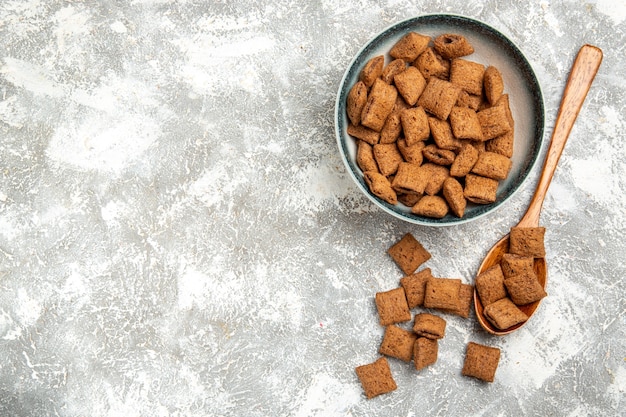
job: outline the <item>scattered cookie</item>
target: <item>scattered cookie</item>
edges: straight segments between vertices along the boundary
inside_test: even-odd
[[[459,294],[461,283],[461,279],[441,278],[437,278],[433,277],[428,280],[426,284],[426,289],[424,301],[424,307],[447,310],[455,310],[458,308],[459,300]]]
[[[408,233],[402,237],[402,239],[388,249],[388,253],[395,262],[406,275],[414,274],[418,267],[431,258],[430,253],[414,238],[412,234]]]
[[[436,37],[433,44],[430,37],[411,32],[395,43],[387,57],[382,55],[370,59],[364,66],[346,98],[346,111],[349,121],[348,134],[357,140],[357,162],[372,193],[390,204],[402,203],[419,216],[442,218],[450,212],[462,219],[468,204],[489,204],[496,201],[499,181],[506,179],[511,171],[514,148],[514,122],[502,75],[496,67],[472,61],[466,57],[474,52],[466,37],[454,34],[443,34]],[[409,362],[413,360],[418,370],[437,362],[438,339],[445,337],[446,320],[430,313],[417,312],[411,331],[395,324],[411,321],[411,309],[419,307],[429,308],[467,318],[471,310],[474,288],[458,279],[433,277],[430,268],[415,272],[432,255],[408,232],[401,240],[388,249],[389,255],[404,273],[398,288],[375,294],[375,302],[380,324],[386,328],[379,350],[383,356],[373,363],[357,367],[356,371],[367,398],[396,390],[387,357]],[[511,228],[509,253],[503,256],[501,262],[476,278],[476,291],[482,302],[486,318],[501,330],[526,321],[529,317],[517,306],[538,301],[546,295],[534,272],[535,258],[545,257],[544,228]],[[500,350],[469,342],[461,374],[492,382],[499,362]]]
[[[429,313],[421,313],[415,315],[414,321],[413,330],[418,336],[433,339],[439,339],[443,338],[445,334],[446,322],[443,318]]]
[[[376,305],[379,316],[379,322],[382,326],[409,321],[411,320],[411,314],[409,310],[404,290],[401,286],[400,288],[389,290],[390,291],[376,293],[375,300]]]
[[[417,336],[415,333],[401,328],[395,325],[388,325],[385,329],[385,333],[381,345],[379,349],[379,353],[387,356],[399,359],[406,362],[410,362],[413,357],[413,346]]]
[[[400,279],[400,285],[404,288],[409,308],[410,309],[423,305],[426,284],[427,280],[432,276],[430,268],[425,268],[424,270],[404,277]]]
[[[462,375],[476,378],[486,382],[493,382],[495,378],[495,374],[500,360],[500,349],[483,345],[473,342],[469,342],[467,346],[462,373]]]
[[[473,298],[474,290],[474,286],[468,284],[462,283],[459,289],[459,302],[457,308],[454,309],[444,310],[445,312],[459,316],[464,318],[468,318],[470,314]]]
[[[360,381],[367,398],[370,399],[379,395],[394,391],[397,387],[395,380],[394,380],[387,360],[384,356],[372,363],[356,367],[355,371]]]
[[[420,337],[415,340],[414,347],[413,357],[415,368],[416,370],[420,370],[432,364],[436,363],[438,355],[438,341],[435,339],[431,339],[424,337]]]

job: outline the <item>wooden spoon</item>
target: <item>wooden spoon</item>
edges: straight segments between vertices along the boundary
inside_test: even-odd
[[[524,227],[538,227],[543,202],[560,157],[571,130],[601,63],[603,55],[601,49],[590,45],[584,45],[580,50],[574,62],[564,91],[549,147],[539,181],[526,213],[519,222],[517,226]],[[484,317],[484,309],[476,290],[474,296],[474,305],[477,318],[482,327],[488,332],[495,335],[506,335],[522,327],[527,321],[505,329],[499,329]],[[492,266],[500,262],[502,255],[509,250],[509,235],[507,234],[491,248],[479,268],[477,275],[482,273]],[[544,289],[547,281],[547,266],[544,258],[536,258],[534,262],[534,269],[540,283]],[[540,300],[520,307],[521,310],[530,318],[539,306]]]

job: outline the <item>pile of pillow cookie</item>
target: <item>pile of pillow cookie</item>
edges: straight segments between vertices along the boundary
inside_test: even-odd
[[[390,62],[385,63],[385,55],[374,56],[361,68],[358,81],[351,87],[346,100],[346,110],[349,121],[347,133],[356,140],[357,148],[356,162],[363,173],[364,181],[375,196],[392,205],[401,203],[410,208],[413,214],[434,218],[443,218],[451,211],[456,217],[463,217],[468,203],[489,204],[495,202],[499,182],[507,178],[512,166],[514,122],[502,76],[499,69],[466,59],[475,50],[465,37],[457,34],[443,34],[434,38],[411,31],[399,40],[389,51]]]
[[[547,295],[537,276],[534,268],[536,259],[545,257],[544,239],[545,227],[512,227],[509,236],[509,250],[503,254],[501,260],[476,277],[475,283],[477,292],[484,309],[484,316],[497,328],[503,330],[525,322],[529,318],[519,307],[539,301]]]
[[[395,390],[397,386],[391,372],[387,358],[393,358],[409,363],[413,361],[416,371],[436,363],[438,354],[438,341],[445,336],[446,320],[435,312],[457,315],[464,318],[469,316],[472,302],[473,286],[464,283],[459,279],[433,277],[430,268],[416,270],[432,256],[409,232],[402,239],[388,249],[388,253],[404,273],[399,282],[399,287],[383,292],[376,293],[375,300],[380,325],[385,327],[384,336],[379,349],[381,356],[376,362],[356,367],[357,375],[368,399]],[[493,382],[500,357],[500,349],[471,342],[467,346],[462,375],[474,377],[484,381]],[[419,312],[412,316],[411,310],[419,307],[428,308],[429,312]],[[413,320],[410,330],[398,325]]]

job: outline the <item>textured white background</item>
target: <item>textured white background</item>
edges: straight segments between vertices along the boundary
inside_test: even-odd
[[[625,130],[626,4],[622,1],[370,1],[366,0],[269,2],[247,0],[204,2],[156,0],[114,1],[4,0],[0,5],[0,416],[326,416],[512,415],[599,416],[625,414],[626,367],[625,302],[626,163]],[[401,273],[384,251],[406,232],[412,232],[434,256],[427,264],[437,276],[461,278],[469,283],[486,249],[520,219],[535,186],[538,167],[519,193],[495,214],[460,227],[436,229],[409,225],[380,212],[357,190],[340,162],[333,129],[334,99],[342,74],[359,47],[382,29],[407,17],[440,12],[458,13],[484,21],[510,37],[525,52],[543,86],[546,108],[546,138],[551,133],[560,97],[574,54],[584,42],[602,47],[605,59],[562,157],[543,210],[542,224],[547,227],[548,297],[524,330],[503,338],[489,337],[474,321],[450,316],[437,363],[417,373],[411,365],[389,360],[399,390],[367,402],[353,368],[375,360],[382,335],[373,303],[373,293],[397,287]],[[502,359],[493,385],[460,376],[465,345],[471,340],[502,348]]]

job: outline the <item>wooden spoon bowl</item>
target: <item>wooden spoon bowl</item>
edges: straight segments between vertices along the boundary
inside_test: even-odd
[[[484,307],[476,291],[474,293],[474,304],[477,318],[482,327],[488,332],[495,335],[503,335],[508,334],[522,327],[528,320],[503,330],[496,327],[484,316]],[[482,263],[479,268],[478,274],[482,273],[494,265],[500,263],[503,255],[509,251],[509,235],[507,235],[496,243]],[[547,278],[547,266],[545,258],[536,258],[534,261],[534,271],[541,286],[545,289]],[[530,318],[538,308],[541,300],[525,305],[518,306],[520,310]]]
[[[541,208],[557,165],[574,123],[602,61],[602,52],[599,48],[589,45],[584,45],[578,53],[573,65],[564,91],[548,151],[537,187],[526,212],[517,226],[522,227],[538,227]],[[477,318],[482,327],[488,332],[495,335],[503,335],[508,334],[522,327],[529,320],[506,329],[498,329],[484,316],[484,309],[477,291],[474,291],[474,305]],[[509,248],[509,235],[506,235],[491,248],[479,268],[477,276],[500,261]],[[534,258],[534,270],[541,285],[545,289],[547,281],[547,266],[545,258]],[[541,301],[537,301],[533,303],[518,307],[530,318],[534,314]]]

